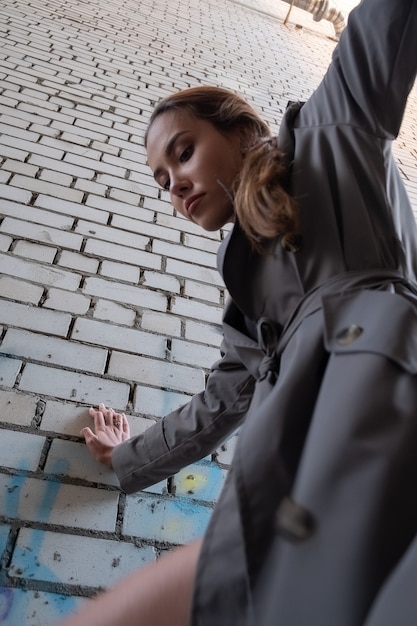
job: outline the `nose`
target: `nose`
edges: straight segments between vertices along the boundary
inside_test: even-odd
[[[189,190],[191,185],[190,181],[183,177],[172,175],[170,179],[170,189],[169,189],[171,196],[176,196],[182,198]]]

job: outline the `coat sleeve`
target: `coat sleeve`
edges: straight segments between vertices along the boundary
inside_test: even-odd
[[[348,26],[342,34],[339,44],[334,51],[332,63],[320,86],[309,100],[307,110],[319,105],[321,112],[316,112],[320,123],[355,123],[367,131],[386,139],[394,139],[399,131],[408,96],[413,84],[417,69],[417,0],[363,0],[349,15]]]
[[[254,389],[255,379],[250,370],[255,371],[259,358],[259,350],[256,343],[233,327],[229,329],[233,337],[239,335],[242,339],[240,348],[236,348],[228,333],[227,324],[221,348],[222,358],[213,365],[204,391],[194,396],[189,403],[172,412],[141,434],[116,447],[112,455],[112,464],[123,490],[130,493],[143,489],[172,475],[187,465],[200,459],[215,450],[222,441],[236,429],[243,420],[250,404]],[[252,370],[242,363],[242,344],[248,343],[249,361],[254,364]]]

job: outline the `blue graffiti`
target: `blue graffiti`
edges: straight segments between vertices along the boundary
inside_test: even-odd
[[[24,612],[30,608],[28,604],[32,598],[32,592],[8,587],[0,587],[0,624],[12,626],[12,624],[24,624],[27,616]],[[14,475],[8,482],[6,486],[6,510],[8,517],[19,519],[19,511],[22,491],[28,478]],[[42,521],[47,522],[58,494],[61,484],[56,481],[42,481],[44,488],[37,510],[38,519]],[[51,593],[47,593],[48,601],[51,612],[56,617],[62,617],[76,609],[78,602],[76,598]],[[44,531],[31,530],[28,534],[28,542],[24,547],[16,546],[14,553],[14,558],[24,562],[26,554],[36,555],[40,554],[44,536]],[[61,582],[49,568],[40,564],[35,555],[36,567],[36,573],[32,570],[26,571],[26,576],[34,577],[54,583]],[[69,464],[66,459],[58,459],[51,469],[54,474],[63,474],[68,470]]]
[[[5,587],[0,587],[0,623],[4,623],[4,620],[8,618],[13,602],[13,590],[9,588]]]

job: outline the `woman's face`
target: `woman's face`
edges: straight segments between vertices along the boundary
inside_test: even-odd
[[[170,193],[171,201],[175,209],[184,216],[208,231],[215,231],[234,219],[233,205],[229,196],[232,185],[240,169],[242,161],[241,139],[238,130],[225,135],[218,131],[211,123],[197,118],[184,111],[169,111],[158,116],[152,124],[148,132],[147,147],[148,162],[153,172],[156,182]]]

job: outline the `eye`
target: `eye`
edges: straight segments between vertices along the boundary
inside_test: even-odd
[[[190,144],[184,151],[182,151],[179,157],[179,161],[181,162],[185,162],[192,156],[193,152],[193,148]]]

